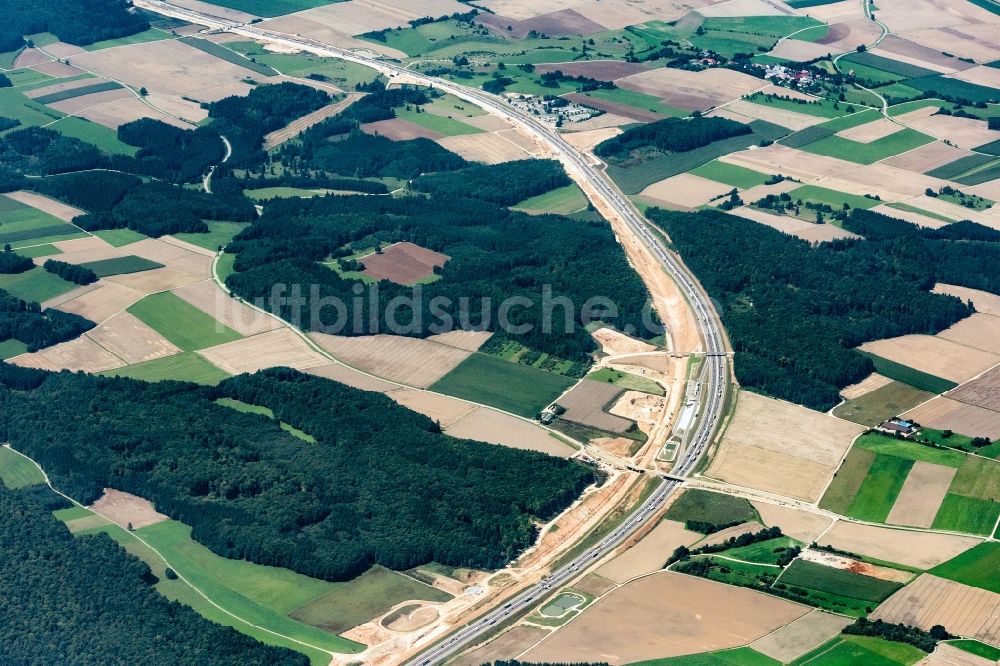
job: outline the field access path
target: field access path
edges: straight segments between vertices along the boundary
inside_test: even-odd
[[[548,577],[508,597],[502,607],[489,611],[448,636],[430,632],[405,664],[416,666],[439,664],[483,639],[500,622],[508,621],[530,610],[553,588],[570,582],[613,551],[654,517],[697,466],[714,439],[725,416],[728,389],[731,379],[728,342],[709,297],[680,259],[653,230],[611,179],[561,136],[558,131],[513,108],[494,95],[437,78],[413,72],[399,65],[297,35],[281,33],[173,5],[163,0],[136,0],[136,6],[162,14],[251,38],[367,66],[392,78],[399,76],[448,92],[516,125],[549,148],[599,211],[609,220],[629,255],[644,257],[640,273],[647,285],[660,283],[668,275],[677,290],[676,308],[662,314],[672,335],[691,335],[693,331],[670,327],[671,321],[693,322],[706,360],[701,406],[695,425],[686,433],[684,450],[670,475],[641,505],[607,536],[555,570]]]

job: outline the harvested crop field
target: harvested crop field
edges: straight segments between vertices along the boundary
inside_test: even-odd
[[[951,222],[932,217],[921,213],[908,210],[904,210],[888,205],[880,205],[870,209],[873,212],[909,222],[913,224],[927,228],[936,229],[945,226]]]
[[[410,140],[418,138],[425,138],[433,140],[441,139],[444,135],[401,118],[394,118],[362,124],[361,129],[367,133],[385,137],[396,141]]]
[[[779,125],[795,131],[801,130],[823,122],[824,118],[817,116],[798,112],[769,105],[757,104],[743,99],[739,99],[725,106],[725,111],[742,116],[736,119],[746,123],[754,119],[761,120]]]
[[[620,584],[637,577],[653,573],[661,569],[669,556],[679,546],[687,546],[702,538],[701,534],[687,530],[681,522],[664,520],[627,550],[599,568],[595,573],[616,583]]]
[[[895,116],[895,119],[913,129],[942,140],[948,140],[957,147],[964,149],[972,149],[996,139],[996,133],[989,130],[986,125],[985,121],[975,119],[941,115],[928,115],[934,110],[933,106]]]
[[[843,628],[851,623],[850,619],[821,611],[815,610],[751,644],[751,648],[782,663],[788,663],[794,660],[839,634]]]
[[[77,314],[95,322],[101,322],[131,306],[142,298],[144,293],[121,285],[101,281],[95,285],[81,288],[67,294],[68,298],[58,303],[47,302],[47,305],[63,311]]]
[[[804,181],[808,181],[858,168],[857,164],[831,157],[809,153],[779,144],[773,144],[767,147],[731,153],[720,158],[721,161],[746,167],[762,173],[780,174]]]
[[[118,103],[134,97],[133,93],[127,88],[117,87],[111,90],[101,90],[91,93],[73,97],[69,99],[47,103],[49,107],[70,115],[78,115],[88,109],[106,104]]]
[[[887,523],[901,525],[930,528],[958,470],[956,468],[920,461],[916,461],[908,474],[900,492],[886,520]]]
[[[42,211],[57,218],[70,223],[74,217],[84,214],[83,210],[68,205],[56,200],[33,192],[22,191],[4,193],[5,197]]]
[[[604,431],[619,434],[628,430],[633,423],[627,419],[607,413],[603,410],[622,393],[623,389],[615,384],[583,379],[567,393],[559,398],[559,404],[566,409],[561,418]]]
[[[506,17],[486,12],[480,13],[477,17],[476,22],[491,28],[496,32],[504,32],[508,35],[517,39],[523,38],[533,32],[556,36],[590,35],[599,32],[605,32],[605,28],[571,9],[566,9],[523,20],[513,20]]]
[[[605,81],[614,81],[621,78],[647,71],[647,67],[642,64],[610,60],[588,61],[540,64],[534,69],[539,74],[556,71],[560,71],[567,76],[582,76]]]
[[[964,301],[971,300],[977,312],[1000,316],[1000,296],[983,291],[949,284],[939,283],[933,289],[934,293],[939,293],[952,295],[957,297]]]
[[[344,363],[383,378],[411,386],[426,388],[441,378],[457,366],[470,355],[470,351],[423,339],[386,335],[355,337],[334,336],[320,333],[311,333],[311,337],[322,347]]]
[[[496,132],[445,137],[436,140],[440,145],[470,161],[476,161],[492,164],[529,158],[533,155],[514,141],[517,137],[512,134],[507,138],[509,132],[517,133],[519,130],[507,130],[501,133]]]
[[[659,68],[624,77],[616,82],[619,87],[660,97],[666,105],[688,110],[705,110],[720,104],[733,101],[762,87],[760,80],[745,74],[726,69],[707,69],[696,72],[667,68]]]
[[[816,501],[850,446],[853,438],[863,430],[860,426],[789,403],[742,391],[739,395],[735,414],[720,444],[718,454],[705,475],[736,484],[760,489],[809,501]],[[802,438],[802,432],[810,432],[809,438]]]
[[[946,144],[940,141],[936,141],[887,159],[884,163],[918,173],[926,173],[944,165],[972,155],[971,152]]]
[[[472,439],[510,447],[537,451],[566,459],[574,454],[575,450],[535,424],[485,407],[478,407],[449,427],[445,428],[445,433],[454,437]]]
[[[954,400],[941,395],[904,414],[907,419],[912,419],[925,426],[941,430],[950,430],[973,436],[985,436],[992,440],[1000,439],[1000,413]]]
[[[889,119],[884,117],[873,121],[837,132],[836,136],[849,140],[861,143],[870,143],[901,131],[903,127]]]
[[[1000,362],[1000,354],[975,349],[943,338],[926,335],[906,335],[900,337],[869,342],[862,345],[859,349],[938,377],[961,383],[978,375]]]
[[[150,327],[129,313],[121,312],[85,334],[100,345],[130,365],[180,353],[181,350]]]
[[[103,279],[109,283],[113,283],[148,295],[189,285],[206,280],[206,277],[197,275],[190,272],[176,270],[169,268],[161,268],[137,273],[109,276]]]
[[[546,629],[521,625],[511,629],[485,645],[464,654],[452,662],[452,666],[480,666],[485,663],[491,663],[496,660],[509,659],[516,657],[535,644],[550,633]]]
[[[378,379],[338,363],[329,363],[325,365],[314,366],[305,371],[311,374],[326,378],[366,391],[385,392],[399,389],[398,385],[384,380]]]
[[[993,353],[1000,354],[1000,317],[982,313],[975,313],[938,334],[939,337],[970,347]]]
[[[935,394],[915,388],[902,382],[890,380],[889,383],[859,397],[849,400],[833,409],[833,415],[865,426],[874,427],[887,419],[907,411],[933,398]]]
[[[760,501],[754,501],[750,502],[760,516],[764,524],[768,526],[779,526],[784,534],[805,543],[812,543],[833,524],[833,520],[821,514],[786,506]]]
[[[950,632],[994,645],[1000,645],[1000,594],[965,585],[924,573],[909,585],[896,593],[877,608],[872,618],[915,626],[928,631],[936,623],[947,627]]]
[[[187,244],[181,245],[180,240],[171,243],[164,240],[152,239],[147,239],[123,246],[119,249],[125,253],[142,257],[163,264],[173,270],[186,272],[201,277],[210,277],[213,258],[213,253]]]
[[[477,409],[476,405],[450,397],[430,392],[406,388],[396,388],[387,392],[386,395],[398,403],[412,410],[422,414],[441,424],[444,429],[450,427]]]
[[[151,502],[139,496],[109,488],[105,488],[102,497],[88,507],[120,526],[137,529],[169,519],[167,516],[156,511]]]
[[[250,336],[281,328],[282,324],[272,317],[258,311],[228,295],[213,281],[204,281],[176,289],[172,292],[204,313],[244,336]]]
[[[745,645],[806,614],[809,608],[750,590],[670,572],[662,572],[641,578],[611,592],[592,605],[573,621],[526,653],[525,660],[552,663],[606,661],[615,665]],[[627,623],[621,621],[624,616],[630,619]]]
[[[939,643],[934,652],[918,664],[922,666],[996,666],[996,661],[965,650],[948,643]]]
[[[198,353],[212,364],[233,375],[278,366],[286,366],[301,370],[314,366],[327,364],[329,360],[308,346],[301,338],[288,328],[281,329],[256,335],[202,350]]]
[[[875,390],[892,383],[892,380],[877,373],[873,373],[857,384],[846,387],[840,391],[840,395],[846,400],[849,400],[860,397]]]
[[[980,543],[978,538],[880,527],[840,520],[817,541],[820,546],[832,546],[843,551],[855,553],[885,561],[923,569],[928,569],[951,559]]]
[[[579,93],[571,93],[564,96],[568,100],[603,111],[607,114],[622,117],[628,121],[649,122],[662,119],[664,115],[651,110],[642,109],[629,105],[599,98]]]
[[[265,150],[269,150],[300,134],[300,133],[330,117],[339,113],[359,99],[361,95],[357,93],[353,93],[337,101],[296,119],[286,126],[270,133],[265,136],[264,146]]]
[[[693,209],[725,195],[733,189],[731,186],[688,173],[683,173],[660,181],[647,187],[639,194],[643,197],[667,204],[671,208],[679,207]]]
[[[778,215],[746,206],[742,206],[731,211],[732,214],[751,220],[813,243],[819,243],[842,238],[856,238],[857,235],[830,224],[819,224],[787,216]]]
[[[385,279],[403,285],[409,285],[433,275],[434,269],[442,267],[450,257],[419,246],[409,242],[399,242],[382,249],[380,253],[373,253],[359,259],[366,269],[362,273],[377,280]]]
[[[34,353],[22,355],[9,360],[10,363],[24,367],[31,367],[54,371],[65,370],[90,372],[94,373],[125,366],[123,361],[86,336],[53,346]]]

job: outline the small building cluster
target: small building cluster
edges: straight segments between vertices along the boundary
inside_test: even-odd
[[[918,432],[918,428],[916,424],[901,418],[895,417],[880,424],[876,429],[887,434],[909,438]]]
[[[566,123],[582,122],[600,113],[593,109],[575,103],[560,97],[554,97],[548,98],[540,96],[517,93],[505,93],[505,98],[515,108],[523,112],[538,116],[540,120],[554,126],[560,126]]]

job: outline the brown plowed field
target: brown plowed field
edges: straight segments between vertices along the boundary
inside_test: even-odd
[[[122,312],[85,334],[106,349],[110,351],[130,365],[168,356],[178,353],[182,351],[158,333],[128,312]]]
[[[396,141],[410,140],[418,138],[425,138],[433,140],[443,138],[444,135],[401,118],[394,118],[362,124],[361,129],[366,133],[385,137]]]
[[[608,432],[617,433],[625,432],[633,424],[630,420],[606,413],[603,409],[607,405],[623,392],[622,388],[613,384],[584,379],[567,393],[560,397],[557,402],[567,410],[560,418]]]
[[[512,659],[518,656],[548,634],[547,630],[538,627],[518,626],[511,629],[489,643],[464,654],[451,662],[452,666],[481,666],[485,663],[491,663],[496,660]]]
[[[399,389],[398,385],[390,382],[375,378],[338,363],[329,363],[329,364],[312,367],[306,370],[307,373],[333,380],[364,391],[385,392]]]
[[[636,74],[621,79],[617,82],[620,87],[661,97],[667,105],[691,110],[709,107],[732,101],[764,86],[760,80],[745,74],[726,69],[708,69],[696,72],[667,68],[659,68]]]
[[[121,285],[102,281],[92,289],[82,290],[79,296],[63,302],[57,306],[59,310],[76,314],[98,323],[124,310],[138,301],[144,296],[143,292]]]
[[[598,61],[588,61],[542,64],[536,65],[536,72],[545,73],[559,70],[570,76],[584,76],[599,80],[612,81],[648,70],[643,64],[618,61]]]
[[[134,97],[133,93],[128,88],[119,88],[117,89],[94,93],[48,104],[48,106],[69,115],[78,115],[87,109],[101,106],[107,104],[115,104]]]
[[[608,114],[620,116],[641,122],[651,122],[664,118],[664,115],[652,111],[640,109],[636,107],[595,98],[589,97],[580,93],[573,93],[563,96],[567,99],[576,103],[604,111]]]
[[[50,57],[34,48],[25,48],[17,57],[12,65],[14,69],[35,65],[51,61]]]
[[[526,151],[497,133],[482,133],[478,134],[444,137],[437,140],[440,145],[470,161],[476,161],[493,164],[516,160],[528,159],[532,156]]]
[[[942,338],[956,342],[974,348],[994,353],[1000,353],[1000,317],[982,313],[976,313],[952,326],[937,335]]]
[[[1000,413],[994,411],[941,396],[939,396],[906,413],[906,417],[915,420],[922,425],[942,430],[947,429],[972,436],[984,436],[994,440],[1000,438]]]
[[[696,175],[685,173],[670,177],[648,186],[641,192],[643,196],[690,209],[696,208],[711,201],[723,196],[732,190],[732,186],[721,183]]]
[[[830,545],[842,550],[922,569],[928,569],[949,560],[981,542],[976,538],[933,533],[887,528],[844,521],[840,521],[817,541],[819,545]]]
[[[74,340],[56,345],[31,354],[22,355],[9,360],[13,364],[25,367],[31,367],[54,371],[64,370],[89,372],[94,373],[121,367],[127,364],[86,336],[82,336]]]
[[[962,584],[930,575],[924,574],[896,593],[877,608],[871,618],[914,626],[927,630],[938,624],[945,626],[951,633],[980,640],[995,645],[1000,645],[1000,594]]]
[[[472,352],[476,351],[492,337],[492,333],[488,331],[470,331],[457,330],[430,336],[426,340]]]
[[[995,411],[1000,411],[1000,365],[988,371],[979,377],[948,392],[947,397],[964,403]]]
[[[366,269],[362,273],[377,280],[385,279],[403,285],[409,285],[432,275],[435,267],[442,267],[450,257],[419,246],[409,242],[399,242],[383,249],[381,253],[373,253],[360,260]]]
[[[937,647],[933,653],[924,659],[918,662],[919,666],[996,666],[996,661],[987,659],[976,655],[946,643],[939,643]]]
[[[671,572],[663,572],[641,578],[611,592],[584,611],[581,615],[524,655],[527,661],[556,663],[606,661],[615,665],[639,661],[728,648],[747,644],[804,615],[809,608],[750,590]]]
[[[583,36],[605,31],[605,27],[593,21],[570,8],[522,20],[517,20],[494,14],[482,12],[476,17],[476,22],[486,26],[499,33],[518,39],[523,38],[533,31],[553,36]]]
[[[175,271],[183,271],[201,277],[207,277],[211,276],[212,255],[201,250],[196,251],[158,239],[146,239],[141,241],[122,246],[121,251],[158,262]]]
[[[924,173],[972,154],[971,152],[949,145],[939,141],[935,141],[898,155],[892,157],[884,161],[885,164],[902,168],[918,173]]]
[[[233,375],[279,366],[286,366],[301,370],[328,363],[328,359],[312,349],[301,338],[288,328],[282,328],[277,330],[234,341],[199,351],[198,353],[211,363]]]
[[[397,388],[386,393],[386,395],[398,403],[431,419],[438,422],[446,430],[477,409],[476,405],[452,397],[429,392],[405,388]]]
[[[110,283],[117,284],[146,294],[150,294],[185,286],[206,280],[208,278],[190,272],[177,270],[169,268],[161,268],[138,273],[109,276],[102,279]]]
[[[88,507],[124,528],[130,526],[137,529],[168,520],[168,516],[156,511],[151,502],[141,497],[109,488],[105,488],[102,497]]]
[[[320,333],[311,333],[313,340],[339,360],[349,365],[383,378],[420,388],[426,388],[452,370],[470,355],[469,351],[423,339],[386,335],[355,337],[334,336]]]

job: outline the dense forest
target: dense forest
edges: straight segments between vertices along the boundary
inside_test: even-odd
[[[7,173],[45,175],[96,168],[108,168],[110,164],[109,159],[96,146],[45,128],[35,127],[28,127],[8,133],[0,138],[0,164]]]
[[[595,147],[595,154],[607,158],[623,157],[635,150],[652,149],[662,152],[686,152],[709,144],[717,140],[753,133],[750,126],[724,118],[714,117],[674,118],[672,117],[631,128],[619,135],[603,141]]]
[[[80,285],[86,285],[97,281],[98,278],[94,271],[84,266],[68,263],[53,259],[47,259],[43,265],[45,270],[70,282]]]
[[[127,0],[76,0],[70,3],[60,0],[0,0],[0,15],[4,19],[0,27],[0,52],[14,51],[24,45],[24,36],[48,31],[57,36],[61,41],[77,45],[87,45],[98,41],[128,36],[149,29],[149,24],[142,15],[130,10],[132,4]]]
[[[308,666],[308,658],[291,650],[266,646],[234,630],[206,620],[189,607],[165,599],[151,586],[157,581],[147,566],[105,535],[75,537],[50,512],[70,504],[43,486],[11,491],[0,485],[0,543],[4,543],[4,564],[0,572],[0,662],[6,664],[100,664],[108,666],[211,666],[236,663],[249,666]]]
[[[592,470],[579,464],[533,452],[442,436],[436,423],[381,396],[285,368],[231,378],[212,388],[174,382],[153,383],[66,373],[49,375],[31,392],[0,391],[2,438],[40,462],[56,486],[85,504],[99,497],[104,487],[113,487],[151,499],[159,510],[192,526],[194,538],[222,556],[284,567],[319,578],[341,580],[356,576],[376,562],[398,570],[433,561],[454,565],[491,568],[502,566],[535,540],[534,519],[550,520],[596,478]],[[277,421],[214,404],[223,396],[272,408],[276,418],[312,434],[318,443],[305,443],[281,429]],[[17,380],[17,372],[0,375],[0,379]],[[30,384],[37,376],[30,373],[22,381]]]
[[[604,296],[617,306],[617,312],[596,312],[590,317],[649,338],[661,332],[643,323],[642,311],[647,298],[643,283],[629,266],[608,225],[602,220],[586,222],[555,215],[531,216],[479,200],[456,198],[333,196],[308,199],[287,199],[270,201],[266,214],[232,240],[226,251],[236,253],[235,274],[226,279],[229,287],[246,300],[263,299],[262,307],[278,307],[275,312],[307,329],[321,330],[339,320],[345,327],[336,332],[343,335],[363,335],[388,330],[389,302],[396,296],[413,296],[413,289],[386,282],[368,287],[365,299],[356,299],[355,282],[316,262],[384,243],[409,241],[449,256],[438,281],[422,286],[417,319],[408,310],[395,313],[396,320],[405,330],[395,332],[423,337],[446,329],[482,327],[499,331],[499,313],[504,300],[514,296],[531,299],[531,306],[513,308],[508,315],[512,326],[530,325],[532,330],[510,334],[521,343],[564,359],[587,361],[595,345],[584,327],[582,307],[591,297]],[[312,297],[300,306],[294,302],[268,303],[274,285],[300,285],[304,296],[314,287],[319,297],[335,297],[345,304],[345,314],[334,308],[312,310]],[[572,305],[566,321],[563,306],[554,306],[551,330],[546,329],[542,293],[549,287],[554,298],[568,297]],[[503,165],[495,170],[497,182],[505,182]]]
[[[534,196],[568,185],[572,182],[558,161],[529,159],[494,165],[474,164],[454,172],[429,174],[420,177],[413,181],[412,188],[418,191],[430,193],[444,200],[459,198],[474,198],[502,205],[509,206]]]
[[[8,244],[0,255],[0,274],[19,274],[34,268],[35,264],[31,259],[18,254],[12,251]]]
[[[649,219],[662,226],[681,255],[719,305],[720,312],[734,348],[736,377],[743,385],[780,398],[825,411],[839,402],[838,389],[860,380],[873,371],[871,361],[852,348],[866,341],[914,333],[934,334],[972,313],[971,308],[956,298],[928,293],[936,280],[947,273],[940,255],[928,255],[920,240],[901,239],[880,243],[862,240],[845,240],[815,245],[751,221],[720,212],[682,213],[650,208]],[[980,276],[948,276],[966,287],[983,282]],[[970,243],[936,242],[965,254]]]
[[[182,129],[155,119],[144,118],[120,125],[117,132],[121,142],[141,148],[134,158],[122,157],[112,160],[114,166],[124,171],[150,176],[177,183],[192,182],[200,179],[209,167],[222,161],[225,154],[224,144],[219,134],[213,127],[205,126],[192,130]]]
[[[0,288],[0,341],[15,339],[25,344],[30,352],[75,338],[94,327],[94,323],[78,315],[51,309],[42,310],[38,303],[24,301],[13,296]]]

